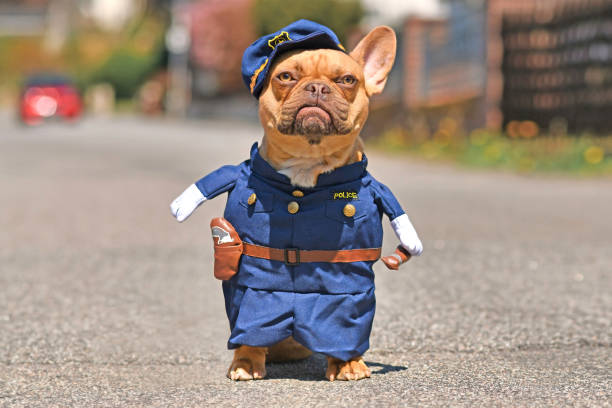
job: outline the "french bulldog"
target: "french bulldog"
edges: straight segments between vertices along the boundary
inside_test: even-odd
[[[392,28],[380,26],[370,31],[350,53],[345,52],[327,28],[302,19],[267,38],[267,42],[250,46],[268,53],[265,59],[253,64],[245,81],[259,101],[259,116],[264,132],[260,145],[253,147],[250,159],[238,166],[225,166],[192,185],[171,204],[171,212],[182,222],[203,202],[225,191],[229,192],[225,217],[236,230],[244,249],[236,275],[222,282],[231,332],[228,346],[236,351],[226,375],[233,380],[262,379],[266,374],[266,359],[281,360],[306,358],[313,351],[326,354],[328,363],[325,375],[329,380],[359,380],[372,375],[361,355],[367,350],[374,311],[373,275],[372,265],[379,256],[382,241],[381,214],[387,214],[401,243],[394,265],[422,252],[422,244],[410,220],[390,191],[367,173],[364,146],[359,135],[367,118],[370,97],[383,91],[395,58],[396,38]],[[331,45],[306,44],[316,30],[324,30]],[[301,35],[306,38],[301,46],[289,47],[289,43]],[[279,53],[284,42],[287,49]]]

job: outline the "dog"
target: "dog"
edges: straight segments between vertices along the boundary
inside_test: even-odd
[[[262,141],[252,147],[250,159],[236,166],[223,166],[187,188],[171,205],[172,214],[180,221],[185,220],[200,204],[225,192],[229,193],[223,221],[213,226],[213,240],[218,247],[235,245],[232,250],[239,250],[232,273],[223,275],[223,290],[231,332],[227,347],[236,351],[226,375],[233,380],[264,379],[266,360],[304,359],[313,351],[326,354],[328,363],[325,375],[329,380],[359,380],[372,375],[361,355],[368,349],[375,304],[372,264],[379,258],[382,241],[381,215],[385,213],[401,243],[394,256],[383,258],[386,265],[394,269],[413,255],[420,255],[423,246],[410,220],[390,190],[366,172],[367,160],[359,135],[368,116],[369,98],[383,90],[395,58],[397,40],[391,27],[379,26],[370,31],[350,53],[345,52],[336,35],[327,27],[305,20],[299,20],[273,34],[260,38],[245,51],[242,65],[243,79],[253,95],[259,99],[259,118],[264,130]],[[225,267],[222,250],[214,256]]]

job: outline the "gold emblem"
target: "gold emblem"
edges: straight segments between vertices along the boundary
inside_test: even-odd
[[[269,43],[267,44],[273,49],[274,49],[280,44],[287,41],[291,41],[288,32],[284,31],[267,42]]]
[[[256,202],[257,198],[256,194],[254,193],[252,193],[249,197],[247,201],[248,205],[252,205]]]
[[[299,205],[297,202],[293,201],[288,204],[288,212],[292,214],[294,214],[298,212],[299,210]]]
[[[356,211],[354,205],[350,204],[346,204],[343,209],[343,214],[347,217],[352,217],[355,215]]]
[[[295,197],[299,198],[304,197],[304,193],[303,192],[299,190],[296,190],[292,192],[292,195]]]

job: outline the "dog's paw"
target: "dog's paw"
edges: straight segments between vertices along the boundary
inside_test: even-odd
[[[251,362],[247,360],[236,360],[238,361],[233,361],[231,365],[228,370],[227,376],[232,380],[239,381],[252,380],[258,378],[253,376],[253,368]]]
[[[242,346],[240,348],[236,349],[233,360],[227,372],[227,377],[236,381],[255,380],[264,378],[266,376],[265,361],[265,348]]]
[[[357,357],[347,361],[340,360],[332,357],[327,357],[328,365],[326,373],[326,377],[331,381],[338,380],[358,380],[371,377],[371,372],[364,362],[362,357]]]

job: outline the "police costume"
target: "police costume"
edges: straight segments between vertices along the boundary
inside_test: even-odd
[[[233,225],[243,242],[265,247],[290,249],[294,255],[301,250],[346,250],[381,247],[383,234],[381,220],[383,212],[393,220],[405,212],[388,188],[373,178],[366,170],[367,159],[364,155],[361,161],[338,168],[329,173],[321,174],[314,188],[298,188],[292,186],[289,178],[273,169],[259,154],[257,143],[251,148],[251,158],[237,166],[224,166],[195,183],[205,198],[210,199],[229,191],[224,217]],[[242,255],[237,275],[223,283],[226,310],[231,330],[227,348],[233,349],[241,345],[269,346],[291,336],[311,350],[345,360],[361,355],[369,348],[369,339],[375,308],[373,260],[356,262],[299,262],[295,256],[288,262]]]
[[[404,247],[413,255],[421,254],[422,246],[407,216],[393,194],[367,172],[367,158],[320,175],[313,188],[295,188],[288,177],[276,171],[261,157],[256,143],[251,150],[250,159],[238,165],[221,167],[189,187],[171,205],[172,214],[180,221],[186,219],[198,205],[228,191],[224,218],[231,223],[243,242],[245,250],[240,258],[237,273],[223,283],[226,310],[231,330],[227,348],[234,349],[242,345],[270,346],[290,336],[311,350],[344,360],[362,355],[368,348],[375,307],[373,264],[380,255],[383,231],[381,223],[382,213],[386,214]],[[273,59],[283,52],[293,49],[312,49],[327,48],[345,51],[336,36],[329,28],[306,20],[300,20],[272,34],[257,39],[244,53],[242,64],[243,80],[254,96],[259,97]],[[282,253],[285,257],[261,255],[260,251]],[[330,259],[322,254],[336,254]]]

